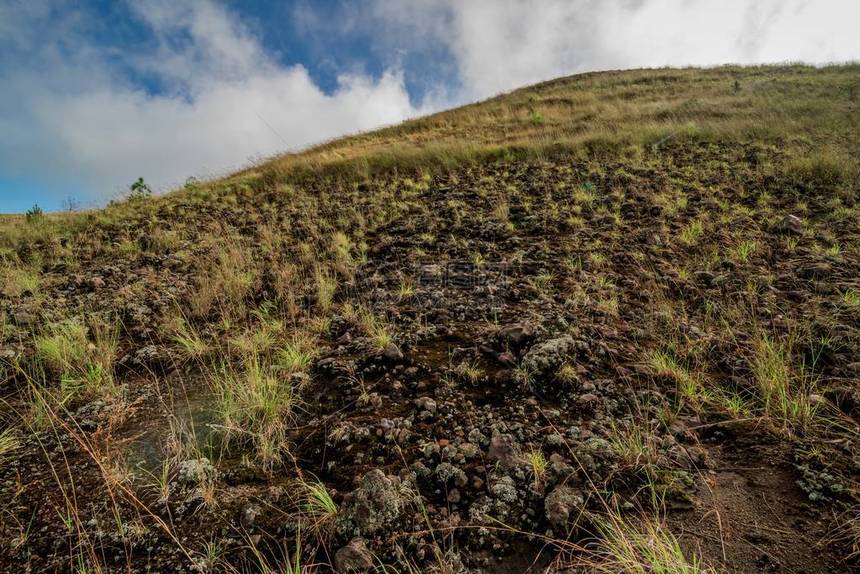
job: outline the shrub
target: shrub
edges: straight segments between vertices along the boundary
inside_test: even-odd
[[[141,176],[130,186],[130,193],[129,198],[136,201],[144,199],[152,195],[152,190]]]
[[[851,169],[850,161],[834,151],[829,149],[822,149],[814,152],[804,157],[791,160],[787,166],[787,174],[795,184],[801,187],[819,191],[832,190],[838,187],[850,177]]]
[[[27,223],[33,223],[37,222],[42,219],[43,215],[43,211],[38,204],[37,204],[25,212],[25,218]]]

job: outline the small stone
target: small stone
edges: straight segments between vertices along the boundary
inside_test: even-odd
[[[342,345],[348,345],[353,342],[352,341],[353,339],[351,333],[348,331],[336,340],[337,344]]]
[[[242,527],[248,530],[254,527],[257,518],[261,513],[261,509],[259,505],[252,503],[246,503],[242,508],[240,514],[240,523]]]
[[[500,329],[496,336],[504,346],[518,348],[525,344],[529,340],[534,337],[535,331],[533,326],[527,322],[517,322],[506,326]]]
[[[777,232],[798,236],[803,235],[804,229],[804,225],[801,219],[794,215],[788,214],[780,222],[777,227]]]
[[[452,488],[449,492],[447,498],[447,502],[454,504],[459,503],[461,499],[460,491],[456,488]]]
[[[352,573],[361,573],[370,571],[373,567],[373,555],[367,547],[366,542],[362,537],[355,537],[345,546],[339,549],[335,555],[335,569],[339,574]]]
[[[390,361],[397,362],[403,359],[403,354],[397,346],[392,343],[389,344],[383,349],[382,354],[384,358]]]
[[[420,410],[426,411],[430,413],[435,414],[437,410],[437,404],[435,400],[429,397],[424,396],[419,398],[415,400],[415,404]]]
[[[497,361],[504,366],[508,367],[512,367],[516,366],[516,359],[512,353],[508,352],[501,352],[496,357]]]
[[[513,467],[518,465],[521,459],[518,445],[513,437],[507,434],[494,434],[491,439],[488,453],[488,457],[499,462],[502,467]]]
[[[714,286],[716,278],[714,274],[708,271],[697,271],[694,275],[697,283],[704,287],[710,287]]]
[[[600,399],[596,394],[591,393],[587,393],[580,396],[577,400],[577,404],[582,407],[593,408],[599,403]]]
[[[530,373],[532,382],[542,379],[549,379],[568,358],[569,354],[576,349],[576,342],[572,336],[565,335],[533,346],[526,354],[523,359],[522,364],[524,371]]]
[[[386,476],[380,469],[373,469],[363,476],[359,488],[347,495],[342,506],[342,511],[338,513],[337,523],[338,531],[343,535],[373,535],[387,530],[400,520],[406,503],[404,496],[400,479],[395,476]]]

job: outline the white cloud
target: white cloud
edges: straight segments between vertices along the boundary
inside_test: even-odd
[[[396,36],[401,48],[415,47],[428,42],[445,42],[457,61],[464,99],[483,97],[523,85],[575,72],[623,68],[798,61],[822,63],[860,59],[860,36],[855,29],[860,18],[860,2],[853,0],[633,0],[491,0],[375,0],[365,17],[376,28],[381,17],[395,28],[411,30],[409,35]]]
[[[376,78],[358,75],[343,75],[333,93],[322,92],[302,66],[284,66],[267,57],[258,40],[233,15],[208,0],[182,3],[157,0],[132,5],[137,16],[153,29],[158,43],[153,55],[102,53],[88,42],[74,13],[62,23],[71,33],[53,43],[22,35],[15,40],[33,51],[39,70],[5,63],[5,84],[15,87],[0,97],[0,125],[0,173],[5,177],[38,178],[47,184],[64,183],[89,189],[88,199],[108,197],[124,189],[129,182],[141,175],[160,189],[178,184],[190,175],[216,175],[241,166],[249,160],[300,147],[336,136],[397,122],[422,111],[411,104],[400,72],[393,69]],[[165,86],[156,96],[128,83],[120,73],[115,74],[109,59],[120,57],[122,66],[155,78]],[[38,19],[38,10],[28,14],[28,26]],[[70,45],[74,51],[58,57]]]

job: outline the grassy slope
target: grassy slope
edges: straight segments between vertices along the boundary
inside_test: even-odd
[[[587,428],[608,442],[608,462],[578,471],[593,487],[591,501],[610,500],[615,492],[650,514],[662,506],[641,491],[668,496],[707,465],[666,462],[673,457],[696,459],[707,437],[691,429],[674,448],[680,428],[730,429],[728,451],[752,437],[770,436],[746,455],[773,464],[827,505],[813,512],[838,512],[847,518],[832,552],[845,557],[851,543],[856,427],[852,403],[856,398],[860,256],[857,206],[860,68],[793,66],[616,72],[576,76],[529,87],[491,100],[281,157],[219,181],[203,183],[160,197],[26,223],[19,218],[0,220],[0,255],[5,263],[0,286],[0,348],[7,357],[4,424],[22,445],[6,454],[31,471],[2,521],[8,543],[1,555],[11,562],[27,555],[37,567],[77,560],[99,563],[106,543],[86,526],[91,508],[69,503],[72,482],[112,485],[119,502],[99,501],[157,540],[156,565],[201,551],[201,538],[178,544],[169,536],[191,536],[184,526],[163,527],[147,513],[159,499],[147,481],[97,469],[120,467],[118,447],[95,444],[91,430],[74,429],[80,406],[102,397],[124,415],[98,414],[96,436],[130,437],[141,425],[133,404],[170,429],[171,396],[202,385],[214,399],[226,469],[242,454],[253,468],[282,475],[320,474],[314,420],[332,416],[329,426],[346,429],[371,424],[379,397],[388,418],[413,418],[412,446],[444,435],[448,423],[415,418],[412,401],[430,393],[443,410],[486,429],[495,425],[464,401],[490,401],[472,388],[503,387],[512,400],[493,405],[532,456],[516,504],[543,515],[543,498],[530,493],[563,481],[539,462],[552,454],[579,462],[589,441],[572,438],[563,450],[548,444],[551,428],[531,422],[547,408],[562,410],[552,425]],[[547,373],[529,373],[522,355],[510,371],[478,347],[496,347],[498,326],[525,318],[538,327],[540,340],[570,335],[583,344]],[[480,288],[502,267],[509,282],[495,299],[482,290],[447,292],[442,300],[420,281],[430,263],[471,263]],[[66,514],[80,543],[53,557],[48,544],[21,539],[30,516],[49,529]],[[631,530],[612,515],[608,528],[596,527],[616,561],[648,561]],[[49,445],[52,431],[78,440],[80,469],[63,473],[62,463],[34,448],[30,433]],[[392,370],[408,390],[392,390],[374,358],[391,345],[400,348],[419,375]],[[324,479],[343,493],[371,465],[348,454]],[[408,462],[438,463],[410,448],[396,458],[364,442],[359,448],[394,475]],[[224,526],[240,494],[219,482],[219,500],[193,520]],[[345,376],[316,367],[346,330],[353,334],[344,351],[353,361]],[[171,434],[164,468],[171,476],[193,448]],[[782,547],[807,544],[796,531],[768,550],[786,561],[814,560]],[[740,545],[708,557],[741,568],[751,552]],[[33,513],[34,504],[59,482],[63,496],[48,497],[55,512]],[[801,217],[804,229],[796,236],[777,231],[787,213]],[[317,538],[335,549],[348,539],[332,525]],[[438,485],[417,481],[425,504],[438,507]],[[303,521],[295,506],[281,502],[276,523]],[[464,489],[463,517],[480,502],[481,492]],[[511,513],[515,528],[545,532],[543,518],[521,522]],[[121,555],[135,569],[142,560],[124,540]],[[457,542],[467,551],[480,544],[465,531]],[[435,382],[413,388],[413,376]],[[666,549],[663,562],[683,559]],[[641,405],[644,388],[657,397]],[[341,399],[319,398],[334,389]]]

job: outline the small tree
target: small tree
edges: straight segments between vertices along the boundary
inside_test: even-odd
[[[43,215],[43,211],[37,203],[34,206],[25,212],[25,216],[27,223],[34,223],[40,220]]]
[[[71,196],[67,196],[62,202],[63,209],[69,212],[73,212],[78,210],[80,205],[78,200]]]
[[[152,190],[141,176],[138,180],[131,184],[130,189],[130,199],[135,200],[142,200],[152,195]]]

